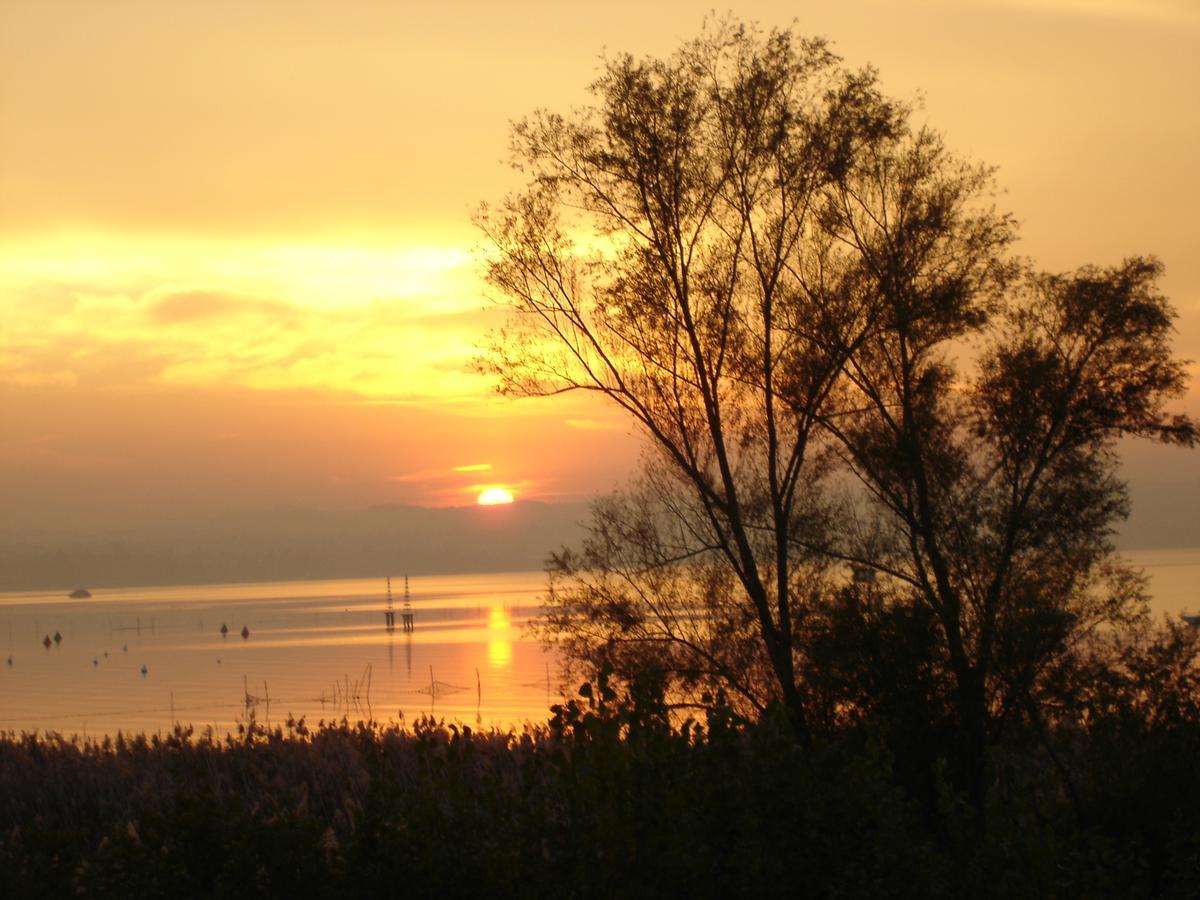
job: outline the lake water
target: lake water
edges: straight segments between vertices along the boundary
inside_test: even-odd
[[[523,630],[545,589],[544,572],[418,578],[410,581],[414,629],[403,630],[403,580],[393,583],[395,629],[385,628],[385,582],[375,579],[94,590],[90,600],[70,600],[58,592],[0,594],[0,642],[7,642],[13,664],[0,663],[0,730],[47,730],[93,735],[166,730],[175,722],[215,726],[219,734],[236,727],[252,709],[259,722],[278,724],[294,717],[394,720],[428,714],[473,724],[508,726],[527,721],[545,721],[557,679],[553,658]],[[63,640],[45,649],[42,640],[58,632]]]
[[[546,583],[542,572],[416,578],[410,582],[414,628],[403,629],[403,581],[393,582],[395,629],[385,628],[385,583],[370,579],[95,590],[89,600],[69,600],[62,592],[0,593],[0,644],[8,644],[0,668],[0,731],[35,730],[92,735],[169,730],[174,722],[231,731],[252,712],[260,723],[280,724],[289,717],[408,720],[427,713],[473,725],[508,727],[545,720],[558,692],[555,660],[523,628],[537,612]],[[1131,552],[1125,557],[1150,575],[1155,615],[1200,612],[1200,548]],[[42,640],[59,632],[63,639],[45,649]]]

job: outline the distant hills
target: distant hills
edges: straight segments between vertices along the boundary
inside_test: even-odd
[[[186,517],[156,525],[99,534],[81,531],[30,532],[11,527],[0,529],[0,591],[207,583],[513,571],[540,569],[551,551],[579,542],[589,513],[587,503],[557,504],[523,500],[509,506],[432,508],[400,505],[377,506],[352,512],[286,508],[211,517]],[[1134,515],[1120,527],[1117,543],[1124,550],[1200,546],[1200,493],[1195,479],[1176,483],[1134,482]]]
[[[577,541],[589,512],[587,504],[553,504],[524,500],[508,506],[431,508],[393,505],[343,512],[284,508],[238,515],[187,519],[100,536],[67,531],[38,533],[0,532],[0,591],[176,584],[462,573],[540,569],[550,552]]]

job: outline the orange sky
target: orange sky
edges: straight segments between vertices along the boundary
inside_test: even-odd
[[[121,524],[172,512],[217,512],[280,504],[340,508],[390,502],[463,504],[486,484],[506,484],[521,498],[578,499],[615,485],[637,452],[622,420],[582,401],[508,402],[469,367],[473,348],[494,320],[476,276],[471,211],[515,184],[504,160],[509,122],[540,105],[561,110],[583,101],[603,50],[665,54],[698,31],[709,4],[320,2],[0,0],[0,525]],[[842,3],[747,2],[737,15],[828,36],[851,64],[875,63],[893,94],[925,97],[926,116],[961,153],[999,166],[1000,202],[1023,221],[1020,251],[1057,270],[1151,251],[1167,263],[1166,289],[1181,313],[1177,346],[1183,356],[1200,359],[1200,256],[1195,252],[1200,191],[1195,155],[1200,142],[1200,9],[1190,0],[1006,0]],[[1200,485],[1196,455],[1140,450],[1129,459],[1132,476]],[[1200,415],[1200,392],[1193,388],[1186,408]]]

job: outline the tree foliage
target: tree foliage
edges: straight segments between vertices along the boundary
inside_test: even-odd
[[[743,715],[758,715],[779,702],[803,743],[820,723],[864,713],[874,702],[860,690],[838,690],[812,665],[835,623],[900,628],[910,687],[925,692],[924,714],[948,723],[962,788],[982,804],[985,754],[1015,710],[1038,724],[1054,662],[1101,627],[1137,619],[1143,595],[1112,556],[1109,534],[1128,506],[1116,469],[1115,442],[1126,435],[1192,445],[1197,427],[1165,406],[1185,389],[1184,369],[1168,347],[1174,311],[1156,287],[1162,266],[1147,257],[1058,276],[1040,273],[1011,255],[1014,221],[992,205],[992,172],[954,156],[938,133],[914,124],[911,107],[885,96],[873,71],[847,69],[824,42],[718,22],[667,59],[611,58],[591,90],[595,103],[566,116],[541,111],[514,126],[512,153],[529,186],[478,218],[493,246],[486,271],[513,314],[483,363],[508,395],[541,396],[571,391],[598,393],[625,410],[648,438],[645,470],[629,490],[598,503],[589,540],[553,560],[547,633],[583,665],[606,665],[630,677],[649,666],[665,674],[678,703],[708,705],[722,692]]]

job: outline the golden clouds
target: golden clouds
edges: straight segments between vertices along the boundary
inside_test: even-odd
[[[552,478],[546,478],[543,472],[537,478],[527,478],[519,481],[507,480],[502,483],[491,482],[483,483],[469,480],[463,476],[474,476],[485,471],[500,477],[515,470],[529,469],[528,459],[510,460],[497,468],[491,464],[473,464],[449,468],[434,466],[388,475],[385,480],[392,483],[420,485],[426,496],[441,504],[462,505],[473,501],[480,505],[499,505],[512,503],[517,493],[531,492],[538,499],[549,499],[562,494],[561,485],[551,485]],[[553,468],[553,464],[543,460],[539,467]]]
[[[331,392],[411,402],[461,403],[489,395],[489,383],[468,369],[473,345],[489,319],[471,279],[468,254],[458,248],[414,247],[400,250],[311,246],[245,247],[162,243],[146,246],[109,241],[96,248],[57,245],[11,248],[0,259],[0,289],[6,299],[6,328],[0,336],[0,381],[11,384],[90,383],[121,389],[158,384]]]
[[[470,370],[477,344],[496,322],[472,273],[470,211],[522,180],[502,165],[510,120],[538,107],[563,110],[582,102],[601,50],[666,53],[699,27],[704,9],[678,0],[651,5],[615,0],[601,14],[580,4],[472,2],[461,9],[402,3],[163,3],[159,0],[0,2],[0,462],[0,489],[11,515],[74,518],[87,503],[103,513],[152,500],[172,510],[191,504],[469,502],[487,477],[537,499],[609,489],[637,456],[625,418],[580,397],[542,405],[495,400],[491,380]],[[1153,250],[1168,263],[1168,291],[1181,309],[1179,350],[1200,358],[1200,266],[1192,249],[1194,210],[1200,203],[1192,150],[1200,141],[1200,118],[1190,115],[1199,56],[1193,30],[1160,27],[1195,18],[1192,0],[929,0],[915,5],[866,0],[807,11],[803,29],[830,36],[851,64],[877,63],[889,92],[925,91],[931,123],[968,155],[1001,166],[1002,205],[1028,222],[1022,251],[1057,269]],[[750,0],[738,13],[770,27],[792,21],[794,2]],[[69,479],[101,460],[129,460],[123,475]]]
[[[150,299],[145,315],[153,322],[162,325],[185,325],[204,320],[247,318],[267,318],[278,321],[287,321],[291,319],[294,308],[283,302],[235,296],[214,291],[193,290],[167,293]]]
[[[59,368],[49,365],[44,367],[31,364],[31,360],[20,354],[0,352],[0,383],[23,387],[70,387],[77,384],[78,379],[74,370]]]

